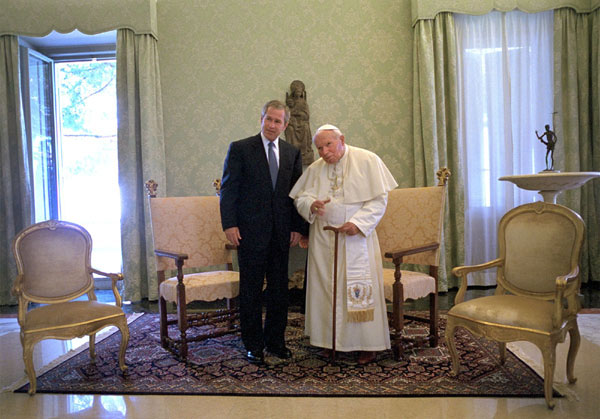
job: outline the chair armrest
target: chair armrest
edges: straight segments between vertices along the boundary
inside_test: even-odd
[[[571,272],[565,275],[556,277],[556,280],[557,286],[559,282],[564,282],[567,287],[578,278],[579,272],[580,271],[579,266],[576,266]]]
[[[167,257],[173,259],[175,263],[177,271],[177,278],[179,286],[183,286],[183,277],[184,279],[183,269],[184,261],[189,258],[187,254],[168,251],[167,250],[155,249],[154,253],[158,256]],[[159,283],[161,281],[159,278]]]
[[[19,297],[22,293],[21,285],[23,277],[23,275],[22,274],[18,274],[13,284],[13,286],[11,290],[12,295]]]
[[[112,285],[111,287],[114,295],[116,304],[118,307],[122,307],[122,298],[117,288],[117,282],[124,279],[123,273],[107,273],[90,267],[90,273],[93,273],[107,277],[111,279]]]
[[[580,307],[580,302],[579,302],[576,288],[570,286],[572,282],[576,281],[579,275],[579,268],[577,265],[574,270],[567,274],[556,278],[556,285],[554,301],[553,318],[553,326],[556,328],[562,324],[564,308],[563,303],[563,298],[567,297],[567,316],[574,314],[576,314]]]
[[[393,259],[394,263],[402,263],[402,258],[408,255],[420,253],[428,251],[435,250],[439,247],[439,243],[430,243],[423,245],[406,248],[401,249],[391,252],[386,252],[384,257]]]
[[[179,261],[183,262],[183,260],[187,260],[189,258],[187,254],[158,249],[154,249],[156,250],[154,251],[157,256],[167,257]]]
[[[114,281],[123,280],[124,278],[122,273],[108,273],[98,270],[94,268],[90,268],[90,272],[93,273],[107,277]]]
[[[474,265],[462,266],[456,267],[452,269],[452,274],[460,278],[460,282],[459,289],[455,298],[454,304],[460,303],[464,301],[464,297],[468,286],[467,275],[470,273],[488,269],[495,267],[499,267],[503,265],[504,261],[503,259],[496,259],[482,264]]]
[[[25,316],[27,312],[28,307],[28,303],[27,299],[23,295],[23,291],[21,285],[23,278],[23,274],[18,274],[13,284],[11,291],[12,294],[17,297],[18,301],[18,322],[21,327],[23,327],[25,320]]]

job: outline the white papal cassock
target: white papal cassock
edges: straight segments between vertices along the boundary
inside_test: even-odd
[[[337,278],[336,351],[376,351],[390,348],[389,332],[383,286],[383,276],[381,255],[375,228],[385,212],[388,192],[398,185],[382,160],[375,154],[366,150],[346,145],[344,155],[336,164],[328,164],[321,158],[308,167],[290,193],[300,214],[310,223],[308,257],[305,334],[310,336],[310,345],[327,348],[332,348],[332,324],[334,232],[322,230],[325,225],[340,226],[348,221],[354,223],[360,231],[356,236],[339,235]],[[371,279],[374,310],[373,321],[348,322],[347,286],[347,275],[362,264],[356,264],[355,242],[363,245],[364,270]],[[316,199],[325,200],[330,198],[331,202],[325,205],[325,215],[319,216],[310,213],[310,206]]]

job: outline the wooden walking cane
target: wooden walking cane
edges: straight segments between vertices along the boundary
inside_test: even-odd
[[[336,316],[337,306],[336,308],[337,300],[337,272],[338,250],[338,242],[339,228],[331,226],[325,226],[324,230],[334,231],[335,235],[334,253],[333,286],[333,302],[332,325],[332,340],[331,363],[335,362],[336,342]]]

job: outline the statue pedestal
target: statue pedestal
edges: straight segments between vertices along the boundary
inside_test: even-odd
[[[545,171],[537,174],[525,175],[518,175],[504,176],[499,178],[500,181],[508,181],[513,183],[521,189],[537,191],[542,195],[545,202],[556,204],[556,197],[563,191],[580,187],[591,179],[600,177],[600,172],[559,172]]]

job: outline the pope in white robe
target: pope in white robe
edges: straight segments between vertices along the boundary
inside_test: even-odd
[[[326,226],[340,227],[338,246],[336,320],[336,351],[360,351],[365,364],[375,357],[374,352],[391,348],[383,284],[383,272],[381,254],[375,229],[385,212],[388,192],[396,187],[397,183],[381,159],[372,152],[345,144],[345,138],[338,128],[329,124],[318,128],[313,140],[321,158],[309,166],[290,192],[299,213],[310,225],[309,232],[305,332],[310,338],[310,345],[332,349],[334,232],[322,230]]]

